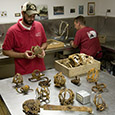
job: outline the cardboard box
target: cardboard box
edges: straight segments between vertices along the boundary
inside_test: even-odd
[[[56,70],[61,72],[68,77],[74,77],[78,75],[81,75],[87,73],[90,69],[94,68],[98,70],[100,70],[100,61],[98,61],[94,59],[93,63],[91,64],[81,65],[77,67],[75,67],[69,68],[64,65],[61,63],[64,59],[60,59],[62,60],[56,60],[55,63],[55,68]]]

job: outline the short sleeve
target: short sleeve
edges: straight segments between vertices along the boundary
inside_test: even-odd
[[[13,49],[14,45],[14,39],[13,41],[14,37],[14,36],[12,32],[13,31],[8,30],[6,34],[2,48],[4,50],[9,50]]]
[[[75,39],[74,40],[74,44],[75,46],[79,46],[80,42],[80,37],[81,39],[80,35],[81,36],[78,31],[77,33],[76,31]]]

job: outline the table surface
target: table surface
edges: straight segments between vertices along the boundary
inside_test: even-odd
[[[109,74],[102,71],[100,71],[99,74],[99,78],[98,83],[104,83],[107,85],[107,89],[108,91],[103,92],[102,95],[103,99],[107,105],[108,107],[108,108],[101,112],[96,110],[96,108],[92,100],[93,100],[95,93],[92,93],[91,88],[96,84],[92,83],[88,83],[86,79],[87,75],[84,75],[80,76],[81,84],[80,86],[77,86],[71,83],[71,79],[75,79],[73,78],[69,78],[65,76],[66,80],[66,88],[72,89],[75,95],[74,102],[73,106],[84,106],[76,100],[76,92],[83,90],[84,90],[90,93],[91,95],[91,103],[84,105],[85,106],[92,107],[94,115],[113,115],[115,112],[114,106],[115,102],[115,89],[114,91],[115,83],[115,77]],[[14,87],[16,85],[12,83],[12,79],[14,78],[11,78],[0,80],[0,93],[3,99],[11,114],[12,115],[25,115],[23,111],[22,105],[24,102],[25,101],[29,99],[34,99],[36,98],[35,91],[36,87],[40,88],[40,86],[38,86],[38,82],[32,82],[28,81],[28,78],[31,78],[31,74],[27,74],[29,75],[23,75],[24,85],[29,85],[30,87],[30,88],[34,89],[34,91],[29,91],[27,95],[20,94],[17,92],[16,91]],[[48,104],[59,105],[60,105],[59,98],[58,100],[58,95],[60,91],[60,88],[58,88],[54,87],[54,78],[53,78],[55,74],[59,72],[54,69],[52,69],[44,71],[45,75],[45,76],[49,77],[50,80],[51,78],[51,84],[49,88],[50,92],[50,103]],[[90,113],[86,112],[82,112],[74,111],[75,112],[62,111],[46,110],[40,109],[40,115],[60,115],[58,114],[63,115],[87,115]]]
[[[57,52],[66,50],[70,49],[74,49],[70,46],[69,42],[68,44],[65,44],[64,47],[54,48],[45,50],[46,54]],[[8,57],[10,56],[6,56],[2,54],[2,50],[1,48],[0,55],[0,59],[10,58]]]

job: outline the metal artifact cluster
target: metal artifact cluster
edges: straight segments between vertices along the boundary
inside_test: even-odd
[[[38,115],[38,112],[40,112],[40,101],[38,100],[32,99],[28,99],[30,100],[25,101],[22,106],[23,108],[23,112],[27,115]]]
[[[41,77],[45,75],[42,73],[37,69],[33,71],[32,74],[32,78],[27,79],[30,81],[37,81],[41,80]]]
[[[40,90],[37,88],[36,87],[37,99],[41,100],[39,101],[42,102],[49,103],[50,102],[49,98],[50,98],[49,94],[50,96],[50,92],[48,88],[49,87],[43,86],[42,86]]]
[[[42,48],[41,50],[40,46],[36,45],[37,46],[33,46],[31,47],[32,55],[37,55],[42,53]]]
[[[94,62],[94,58],[91,56],[87,55],[83,53],[79,53],[79,57],[81,58],[82,62],[81,64],[83,65],[88,64],[92,64]]]
[[[39,84],[41,87],[44,86],[49,87],[50,85],[51,80],[47,77],[43,77],[40,81]]]
[[[72,66],[69,59],[67,58],[65,59],[61,62],[61,63],[67,67],[70,68],[72,68]]]
[[[32,74],[32,78],[29,78],[30,81],[39,81],[38,83],[40,87],[40,89],[38,88],[37,87],[35,91],[36,93],[36,100],[32,99],[25,101],[22,106],[23,106],[23,111],[28,115],[38,115],[38,112],[40,112],[40,108],[42,108],[46,110],[56,110],[73,111],[86,111],[90,113],[92,113],[92,108],[88,107],[84,107],[72,106],[73,102],[74,104],[74,99],[75,95],[73,91],[70,89],[65,88],[65,83],[66,81],[65,77],[62,74],[62,72],[57,73],[54,77],[54,82],[55,86],[61,88],[59,87],[64,87],[64,88],[61,89],[58,96],[59,100],[59,101],[61,105],[48,105],[48,104],[50,101],[50,91],[48,87],[50,86],[50,81],[48,77],[41,77],[45,75],[43,74],[41,74],[39,70],[34,70]],[[95,86],[92,87],[92,91],[97,92],[95,93],[103,92],[103,89],[106,88],[106,85],[101,83],[102,84],[99,84],[97,83],[98,79],[98,71],[94,68],[93,68],[88,72],[87,81],[91,82],[95,82]],[[101,95],[100,94],[98,95],[96,94],[93,101],[96,106],[97,110],[104,111],[107,106],[105,102],[103,100]],[[28,92],[28,90],[33,90],[27,85],[20,87],[20,92],[16,87],[17,92],[27,94]],[[79,86],[81,84],[80,81],[80,77],[78,76],[76,76],[75,79],[71,80],[71,82]],[[45,104],[41,103],[44,102],[45,102]],[[84,56],[83,54],[82,56]]]
[[[66,80],[64,76],[63,77],[62,72],[58,73],[54,76],[54,81],[55,87],[64,87],[65,85]]]
[[[103,92],[105,90],[102,90],[106,88],[106,85],[103,83],[97,84],[99,83],[95,82],[95,86],[92,87],[92,91],[96,92],[94,93]]]
[[[70,55],[68,58],[70,61],[70,65],[71,63],[72,67],[76,67],[81,65],[80,64],[82,63],[82,60],[80,56],[78,55],[80,54],[72,54],[74,55]]]
[[[59,96],[58,94],[59,100],[61,105],[68,105],[73,104],[74,96],[74,94],[72,90],[71,89],[63,88],[60,90]],[[69,95],[69,97],[66,96]]]
[[[69,68],[76,67],[81,66],[79,65],[84,65],[93,63],[94,59],[92,56],[89,56],[83,53],[74,53],[76,54],[69,55],[69,57],[61,62],[63,64]]]
[[[13,77],[12,83],[15,83],[17,87],[19,84],[23,84],[23,78],[21,74],[18,73],[14,75],[16,76]]]
[[[93,68],[89,70],[87,74],[87,81],[90,82],[97,82],[99,77],[99,73],[97,69]]]
[[[97,94],[103,92],[106,87],[107,86],[103,83],[97,83],[99,77],[98,70],[97,70],[94,68],[92,68],[92,69],[88,71],[87,77],[87,81],[91,83],[91,82],[95,82],[95,86],[94,87],[93,85],[91,90],[95,92],[96,94],[94,97],[93,101],[96,106],[97,110],[101,111],[105,110],[106,107],[107,109],[107,106],[103,99],[102,100],[102,95],[101,94]]]
[[[96,106],[97,110],[102,111],[106,109],[107,107],[107,106],[103,99],[101,94],[97,95],[99,94],[96,94],[93,101]]]
[[[27,94],[29,90],[32,90],[33,91],[33,89],[30,89],[29,85],[24,85],[24,86],[22,86],[21,88],[19,88],[19,90],[18,89],[17,87],[16,90],[18,93],[24,93],[24,94]],[[20,90],[20,91],[19,91]]]

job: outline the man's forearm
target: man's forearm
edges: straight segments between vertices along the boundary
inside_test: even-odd
[[[76,44],[75,46],[73,39],[71,42],[70,40],[70,44],[73,48],[77,48]]]
[[[43,43],[41,47],[41,49],[45,50],[47,47],[47,43]]]
[[[24,58],[24,53],[19,53],[12,50],[3,50],[3,54],[10,57],[15,58]]]

